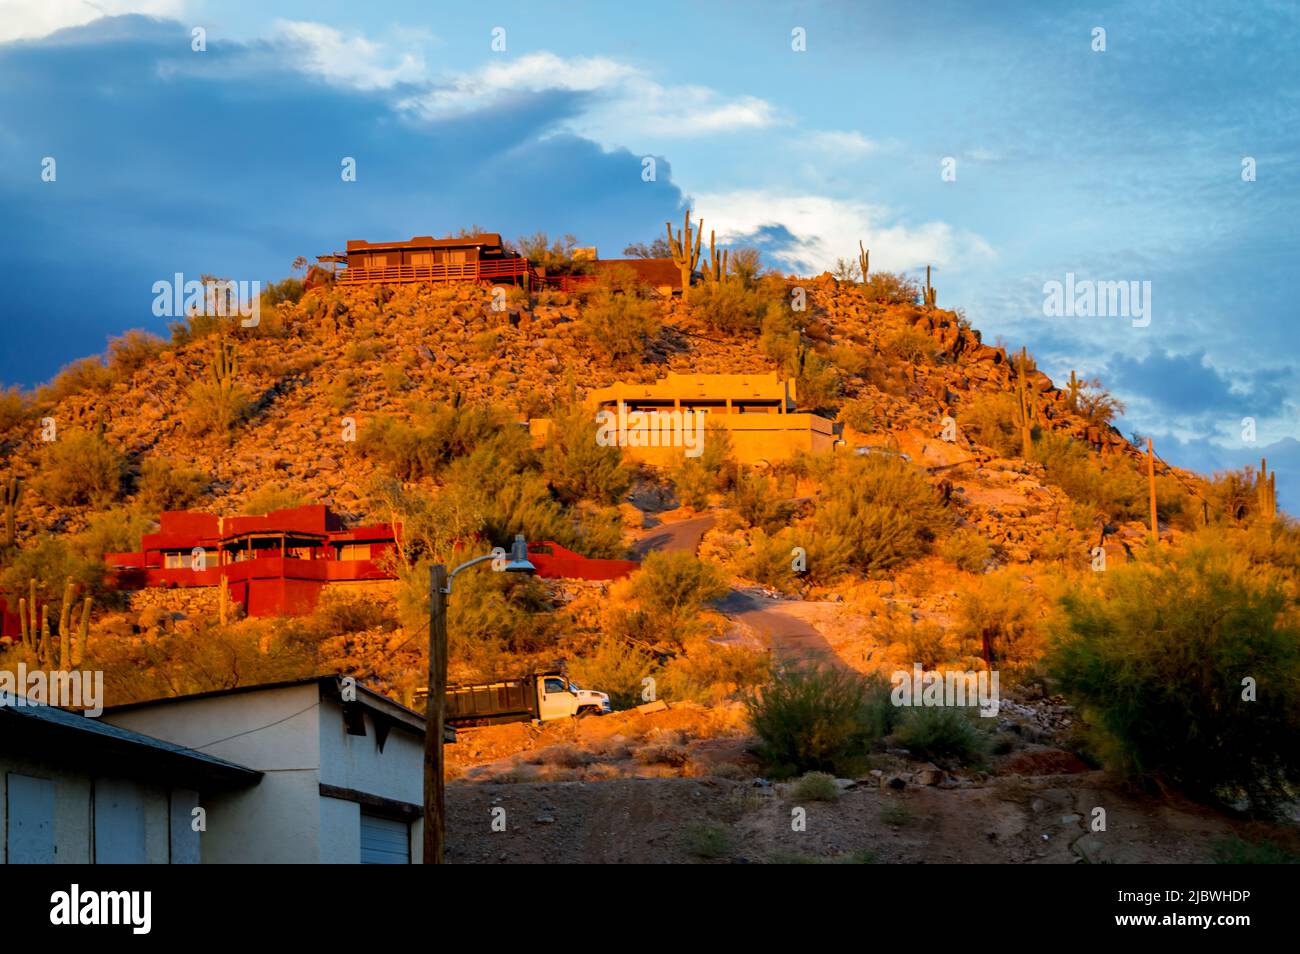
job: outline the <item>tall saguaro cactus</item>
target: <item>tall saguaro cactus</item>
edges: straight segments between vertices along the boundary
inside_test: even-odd
[[[228,430],[233,422],[235,402],[235,397],[237,390],[238,357],[233,343],[222,336],[213,336],[213,348],[209,360],[209,373],[222,431]]]
[[[1079,407],[1079,398],[1083,390],[1084,382],[1076,376],[1075,371],[1071,370],[1067,390],[1069,407],[1074,411],[1078,411]]]
[[[1032,445],[1032,429],[1033,408],[1027,384],[1027,350],[1023,346],[1017,362],[1017,395],[1022,444],[1022,455],[1025,459],[1029,458]]]
[[[870,251],[863,247],[863,243],[860,239],[859,244],[859,254],[858,258],[862,284],[864,285],[868,284],[869,278],[869,261]]]
[[[924,303],[927,308],[935,308],[937,299],[937,290],[931,284],[931,266],[927,266],[926,271],[926,283],[923,291]]]
[[[715,232],[710,230],[709,261],[703,271],[706,281],[717,283],[722,281],[726,278],[728,271],[728,257],[730,253],[726,250],[718,251],[716,247]]]
[[[692,276],[699,263],[703,221],[699,220],[698,231],[693,231],[690,219],[690,210],[686,209],[684,220],[684,225],[678,236],[674,237],[671,222],[666,223],[671,254],[674,262],[680,270],[683,300],[688,297]]]
[[[1264,519],[1271,520],[1276,516],[1277,509],[1276,498],[1276,474],[1268,471],[1266,458],[1261,458],[1260,471],[1256,486],[1257,503],[1260,514]]]
[[[0,548],[9,549],[13,547],[16,541],[16,523],[17,511],[22,489],[21,481],[17,477],[12,477],[0,487],[0,500],[3,504],[4,516],[3,538],[0,542]]]

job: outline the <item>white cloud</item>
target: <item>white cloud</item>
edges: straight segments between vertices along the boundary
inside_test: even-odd
[[[833,269],[837,258],[854,259],[860,239],[871,252],[873,269],[903,271],[928,265],[953,267],[994,258],[993,248],[982,238],[939,221],[912,226],[897,221],[889,209],[858,201],[815,195],[785,195],[769,191],[755,190],[697,195],[693,215],[703,217],[708,228],[721,223],[728,227],[724,239],[730,242],[772,226],[784,227],[797,239],[792,248],[765,250],[765,258],[800,274]]]
[[[843,158],[858,158],[876,152],[881,148],[880,144],[856,131],[832,131],[813,132],[808,138],[813,148]]]
[[[177,17],[186,6],[182,0],[84,0],[0,0],[0,43],[20,39],[38,39],[61,29],[83,25],[106,16],[129,14]]]
[[[775,112],[768,102],[750,95],[728,98],[707,87],[695,85],[663,86],[635,67],[606,57],[561,57],[551,52],[540,52],[488,65],[439,83],[434,88],[405,102],[403,106],[431,117],[458,115],[480,109],[502,96],[514,93],[557,90],[591,93],[594,98],[586,110],[569,124],[573,131],[607,145],[624,146],[651,138],[687,137],[769,127],[776,122]]]
[[[392,54],[382,45],[359,35],[346,35],[332,27],[315,22],[282,20],[275,23],[275,37],[295,60],[295,65],[300,71],[319,76],[329,82],[365,90],[390,88],[400,83],[418,82],[427,78],[423,57],[413,53]]]

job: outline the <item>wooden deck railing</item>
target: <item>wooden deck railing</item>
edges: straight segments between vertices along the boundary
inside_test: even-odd
[[[474,262],[421,265],[398,265],[382,267],[349,267],[336,273],[335,282],[340,285],[387,284],[418,282],[453,282],[462,281],[495,283],[499,281],[518,282],[526,275],[534,288],[548,287],[568,291],[589,285],[597,279],[590,275],[564,276],[540,276],[525,257]]]

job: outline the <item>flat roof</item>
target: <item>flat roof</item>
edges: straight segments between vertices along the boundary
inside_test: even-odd
[[[588,396],[588,402],[595,403],[633,398],[668,400],[680,399],[788,401],[792,403],[796,400],[795,384],[794,380],[784,380],[775,372],[752,374],[684,374],[670,371],[666,377],[650,384],[621,382],[591,391]]]
[[[472,236],[436,239],[431,236],[416,236],[408,240],[402,241],[373,243],[363,240],[347,240],[346,245],[347,251],[441,248],[484,246],[502,246],[500,233],[480,233]]]

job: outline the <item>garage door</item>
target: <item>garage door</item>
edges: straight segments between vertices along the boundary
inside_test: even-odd
[[[136,783],[115,779],[96,779],[94,793],[95,862],[99,864],[110,863],[140,864],[146,862],[144,793]]]
[[[56,861],[54,829],[54,786],[51,780],[9,773],[7,777],[7,817],[6,834],[8,849],[8,864],[48,864]]]
[[[409,827],[408,822],[367,814],[363,812],[360,817],[360,863],[365,864],[410,864]]]

